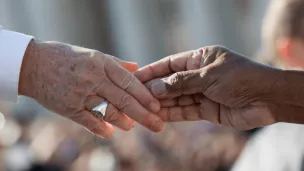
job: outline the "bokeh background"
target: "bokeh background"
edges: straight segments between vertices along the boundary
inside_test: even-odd
[[[220,44],[237,51],[249,57],[253,57],[259,51],[262,20],[269,0],[42,0],[0,0],[0,24],[5,28],[34,36],[39,40],[54,40],[99,50],[125,60],[136,61],[141,67],[171,54],[194,49],[208,45]],[[249,135],[226,128],[215,126],[207,122],[172,123],[166,125],[165,131],[157,134],[151,133],[139,125],[134,130],[127,132],[117,130],[115,136],[108,140],[102,140],[92,135],[81,127],[41,107],[34,101],[21,96],[17,104],[0,102],[0,111],[4,114],[6,122],[4,126],[0,131],[0,170],[18,171],[23,170],[29,170],[114,171],[139,171],[218,170],[229,170],[241,151]]]

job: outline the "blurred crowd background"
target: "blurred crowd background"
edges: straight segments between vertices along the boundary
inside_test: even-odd
[[[0,0],[0,24],[5,28],[35,36],[39,40],[54,40],[95,49],[118,57],[125,60],[134,61],[143,66],[168,55],[197,48],[208,45],[220,44],[250,57],[258,53],[261,45],[261,27],[268,0],[98,0],[21,0]],[[0,111],[5,115],[5,123],[0,132],[0,171],[19,171],[27,170],[48,171],[185,171],[190,170],[225,171],[230,169],[238,157],[250,137],[247,132],[239,132],[232,129],[213,125],[205,121],[197,122],[168,123],[162,133],[154,134],[137,124],[134,130],[127,132],[116,130],[115,136],[106,141],[90,134],[83,128],[70,121],[44,109],[31,99],[20,97],[18,104],[0,102]]]

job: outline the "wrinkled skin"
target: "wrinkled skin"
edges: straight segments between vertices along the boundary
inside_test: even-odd
[[[303,112],[303,108],[290,105],[283,100],[278,98],[275,92],[280,88],[278,85],[286,85],[281,78],[283,71],[265,66],[255,62],[226,48],[219,46],[202,47],[197,50],[181,53],[167,57],[159,61],[144,67],[135,73],[139,80],[146,83],[146,85],[157,98],[161,99],[162,108],[158,114],[165,121],[207,120],[217,124],[221,124],[233,127],[239,130],[246,130],[275,123],[280,121],[299,122],[304,122],[304,117],[295,114],[300,111]],[[285,112],[292,112],[287,117]],[[282,104],[276,103],[278,99]]]
[[[158,113],[160,106],[159,101],[155,99],[145,86],[131,73],[137,69],[137,65],[133,63],[120,61],[116,58],[97,51],[55,42],[40,42],[32,41],[28,47],[22,65],[19,83],[19,94],[27,96],[32,98],[45,107],[84,126],[90,131],[104,138],[110,137],[114,132],[112,124],[124,130],[130,130],[134,125],[134,120],[153,131],[157,132],[161,130],[164,125],[158,116],[153,113]],[[107,109],[105,120],[99,119],[92,115],[91,109],[105,100],[110,102]]]

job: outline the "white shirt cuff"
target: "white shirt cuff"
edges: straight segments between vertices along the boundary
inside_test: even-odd
[[[0,25],[0,99],[7,101],[16,102],[18,98],[18,90],[19,76],[23,57],[29,43],[34,37],[15,32],[3,29],[2,30]]]

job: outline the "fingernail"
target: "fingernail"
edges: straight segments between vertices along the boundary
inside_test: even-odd
[[[150,115],[150,119],[152,120],[150,120],[152,123],[150,127],[151,130],[155,132],[159,132],[162,131],[163,127],[163,122],[159,119],[161,118],[159,118],[155,115]]]
[[[166,86],[164,82],[165,81],[159,80],[161,81],[158,81],[153,84],[152,83],[151,90],[154,95],[159,95],[157,96],[165,94],[166,90]]]
[[[154,101],[149,104],[149,108],[152,113],[157,113],[160,109],[160,105],[158,101]]]

